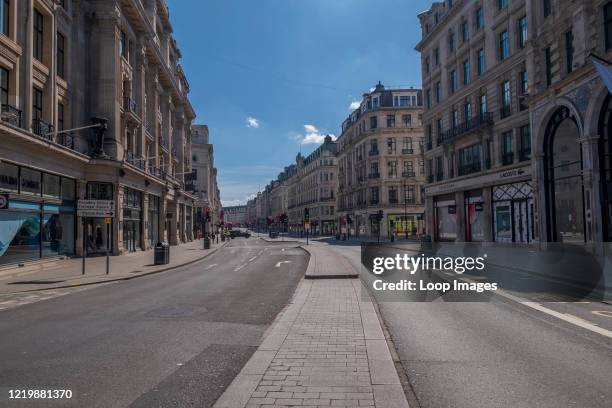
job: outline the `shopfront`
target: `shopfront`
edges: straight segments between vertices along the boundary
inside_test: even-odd
[[[110,225],[110,238],[106,232],[108,230],[103,218],[84,218],[87,254],[88,256],[105,255],[107,248],[113,248],[113,224]],[[86,191],[87,199],[94,200],[114,200],[114,186],[112,183],[100,182],[88,182]]]
[[[390,214],[388,217],[388,231],[393,232],[399,237],[408,236],[416,236],[419,230],[419,220],[422,219],[422,216],[413,214]]]
[[[76,183],[74,179],[4,162],[0,166],[0,193],[3,199],[0,208],[0,264],[9,264],[61,255],[73,255],[75,247],[75,227]]]
[[[494,240],[497,242],[510,242],[527,243],[532,242],[535,238],[535,222],[534,217],[535,211],[534,206],[533,189],[530,181],[494,186],[492,189]]]
[[[124,188],[123,207],[123,246],[125,251],[130,252],[134,252],[142,248],[141,232],[142,230],[142,192],[126,187]]]
[[[457,238],[457,213],[456,202],[453,195],[448,195],[444,196],[439,196],[434,199],[435,222],[435,239],[438,241],[455,241]]]
[[[193,211],[191,206],[186,206],[186,220],[187,236],[187,240],[189,241],[193,240],[193,230],[194,232],[193,225]]]
[[[485,203],[482,190],[465,191],[465,203],[466,237],[466,241],[471,242],[481,242],[485,241],[485,230],[486,226],[484,209]]]

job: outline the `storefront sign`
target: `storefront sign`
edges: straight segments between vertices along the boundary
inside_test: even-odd
[[[7,194],[0,194],[0,209],[8,209],[9,205],[9,195]]]
[[[522,167],[484,175],[477,177],[468,178],[436,186],[426,187],[426,195],[438,195],[471,188],[478,187],[493,185],[497,184],[501,182],[506,183],[512,182],[516,180],[530,178],[532,169],[530,165]]]
[[[77,215],[80,217],[103,218],[115,218],[115,200],[79,200],[77,208]]]

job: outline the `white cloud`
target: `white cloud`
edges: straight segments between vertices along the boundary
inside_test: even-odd
[[[260,126],[259,120],[253,117],[249,117],[246,119],[247,125],[247,127],[252,128],[259,128]]]
[[[358,109],[360,106],[360,102],[358,101],[353,101],[350,105],[350,109],[353,110]]]
[[[323,143],[326,135],[320,132],[314,125],[308,124],[304,125],[305,135],[298,135],[294,138],[302,144],[306,145],[307,144],[319,144]],[[332,140],[336,140],[336,136],[331,134]]]

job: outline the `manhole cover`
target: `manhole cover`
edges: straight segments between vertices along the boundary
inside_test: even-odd
[[[146,313],[145,316],[150,317],[174,318],[185,317],[192,317],[207,313],[208,311],[206,308],[202,307],[174,306],[167,306],[154,309]]]

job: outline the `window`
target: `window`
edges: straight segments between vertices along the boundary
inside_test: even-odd
[[[388,138],[387,141],[387,153],[390,154],[395,154],[396,152],[396,139],[394,138]]]
[[[411,151],[413,147],[412,139],[409,137],[403,137],[403,150],[406,151]],[[407,152],[402,152],[405,153],[409,153]]]
[[[508,58],[509,56],[509,36],[507,31],[504,31],[500,33],[499,38],[499,50],[500,60],[504,60]]]
[[[415,191],[415,186],[413,185],[407,185],[405,186],[404,195],[404,203],[409,204],[413,204],[416,202]]]
[[[392,186],[390,187],[389,188],[388,194],[389,196],[389,203],[392,204],[397,204],[398,202],[398,194],[397,187]]]
[[[528,17],[524,16],[519,19],[518,25],[519,27],[519,33],[518,44],[521,49],[525,47],[528,36],[527,23],[527,18]]]
[[[549,86],[552,84],[552,63],[551,48],[549,47],[545,49],[545,58],[546,80],[546,85]]]
[[[375,116],[371,116],[370,119],[370,129],[376,129],[377,127],[377,117]]]
[[[43,15],[35,9],[34,13],[33,32],[33,57],[42,62],[43,58]]]
[[[438,156],[437,158],[436,156],[436,181],[442,181],[444,178],[443,162],[443,158],[442,156]]]
[[[459,113],[456,109],[452,111],[452,128],[455,129],[458,127],[459,121]]]
[[[486,70],[486,59],[485,52],[483,48],[481,48],[478,52],[478,74],[479,76],[483,74]]]
[[[395,126],[395,115],[387,115],[386,119],[386,123],[388,128],[394,128]]]
[[[435,86],[435,91],[436,103],[440,103],[442,98],[441,93],[441,83],[439,82],[437,82]]]
[[[467,102],[464,106],[464,118],[466,122],[472,121],[471,120],[473,115],[472,110],[472,104],[469,102]]]
[[[504,9],[507,5],[507,0],[498,0],[498,6],[499,10],[500,10]]]
[[[1,0],[0,9],[0,32],[9,37],[9,0]]]
[[[605,36],[605,42],[606,50],[612,49],[612,2],[609,2],[604,9],[604,14]]]
[[[502,97],[501,104],[502,108],[501,109],[501,117],[504,118],[510,115],[511,101],[511,96],[510,81],[504,81],[501,86],[501,93]]]
[[[402,115],[402,122],[404,127],[410,127],[411,125],[411,115],[409,114],[406,114]]]
[[[522,161],[527,161],[531,159],[531,134],[529,126],[524,126],[520,128],[520,144],[521,142],[520,159]]]
[[[431,107],[431,92],[428,88],[426,91],[426,106],[429,110]]]
[[[57,75],[61,77],[61,78],[65,78],[65,37],[59,32],[57,32],[57,51],[56,55],[57,61]]]
[[[512,131],[502,133],[502,165],[508,165],[512,164],[514,159],[513,140],[513,136]]]
[[[458,165],[458,175],[461,176],[481,171],[481,144],[475,144],[459,150],[458,158],[459,162]]]
[[[61,131],[65,129],[64,124],[64,119],[65,121],[64,114],[64,105],[61,103],[59,103],[58,106],[58,112],[57,125],[58,131]]]
[[[32,112],[33,120],[38,120],[42,119],[43,103],[43,92],[37,88],[33,88],[33,110]]]
[[[403,171],[405,177],[410,177],[414,176],[414,174],[413,161],[409,160],[408,161],[404,161],[403,164],[404,168]]]
[[[574,44],[573,46],[574,38],[572,30],[565,33],[565,40],[566,62],[566,71],[568,74],[572,73],[573,69]]]
[[[440,62],[439,48],[435,48],[434,51],[434,61],[436,66],[437,66],[441,63]]]
[[[482,94],[479,98],[479,112],[481,116],[485,115],[488,111],[487,101],[487,97],[486,94]]]
[[[466,43],[469,39],[469,28],[468,23],[469,22],[465,21],[461,24],[462,42]]]
[[[471,79],[471,75],[470,64],[469,60],[465,60],[462,65],[463,71],[463,83],[464,85],[468,85],[470,83]]]
[[[373,204],[378,204],[379,202],[379,188],[377,187],[372,187],[370,190],[370,203]]]
[[[127,50],[127,36],[125,32],[126,31],[121,31],[120,36],[119,47],[120,55],[126,58],[128,57]]]
[[[390,179],[394,179],[397,178],[397,161],[390,161],[387,163],[388,167],[388,176]]]
[[[0,67],[0,102],[3,106],[8,104],[9,87],[9,72],[7,69]]]
[[[525,95],[528,93],[529,89],[528,79],[528,75],[526,70],[522,70],[519,75],[520,77],[521,85],[520,89],[522,94]]]
[[[455,45],[456,41],[455,38],[455,34],[454,32],[449,35],[449,48],[450,52],[454,52],[455,50]]]
[[[452,70],[450,73],[450,93],[453,94],[456,92],[457,88],[457,79],[456,70]]]
[[[543,0],[543,12],[544,18],[546,18],[552,14],[552,1],[550,0]]]
[[[484,26],[484,19],[483,10],[482,8],[478,8],[475,12],[475,24],[476,30],[479,30],[483,28]]]

